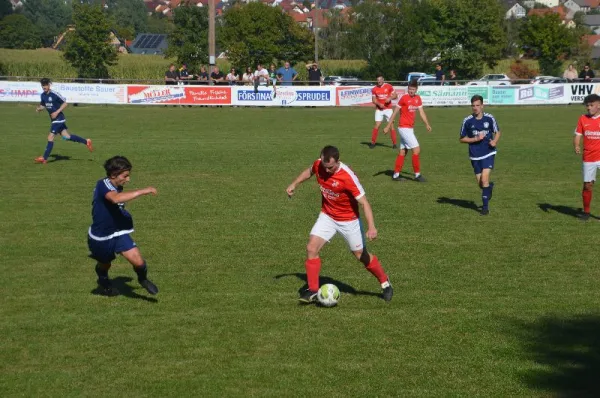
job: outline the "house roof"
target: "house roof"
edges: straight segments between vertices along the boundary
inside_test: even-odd
[[[567,12],[563,6],[556,6],[558,7],[547,8],[533,9],[529,10],[528,14],[526,15],[531,16],[533,15],[542,16],[553,13],[558,14],[561,20],[565,20],[567,16]]]
[[[586,41],[591,47],[593,47],[597,41],[598,42],[600,39],[600,35],[586,35],[582,37],[582,40]]]
[[[600,47],[593,47],[591,53],[591,58],[595,60],[598,59],[600,59]]]
[[[583,18],[583,24],[589,26],[600,26],[600,15],[585,15]]]
[[[169,36],[165,34],[157,34],[139,33],[136,37],[130,47],[131,52],[135,54],[163,54],[168,46],[167,37]]]

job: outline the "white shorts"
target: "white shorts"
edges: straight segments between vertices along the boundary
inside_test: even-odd
[[[347,243],[350,250],[353,251],[362,250],[364,246],[364,242],[359,220],[358,219],[350,221],[335,221],[329,216],[321,212],[309,235],[315,235],[327,241],[331,240],[338,231],[343,236]]]
[[[586,182],[590,182],[595,181],[596,177],[596,173],[597,171],[600,167],[600,161],[596,162],[583,162],[583,181]]]
[[[414,129],[410,128],[398,127],[398,133],[400,137],[400,149],[412,149],[420,146],[414,133]]]
[[[384,110],[376,109],[375,114],[375,122],[380,122],[384,120],[384,118],[386,122],[390,120],[393,113],[393,109],[386,109]]]

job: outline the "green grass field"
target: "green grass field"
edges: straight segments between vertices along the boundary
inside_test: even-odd
[[[81,145],[58,141],[53,150],[59,159],[42,166],[32,163],[44,150],[48,116],[35,114],[33,105],[0,104],[0,117],[8,128],[0,137],[0,396],[382,396],[555,396],[600,394],[600,309],[598,251],[599,222],[583,223],[572,215],[580,207],[581,161],[572,151],[572,132],[583,107],[488,108],[497,118],[503,134],[492,179],[496,182],[490,217],[481,217],[473,207],[481,201],[464,145],[458,142],[458,129],[469,108],[426,109],[434,131],[429,135],[417,124],[426,184],[393,182],[387,174],[396,158],[387,136],[379,136],[382,145],[371,151],[363,142],[369,141],[373,113],[371,109],[196,108],[79,106],[66,109],[70,132],[94,139],[96,150],[92,155]],[[291,201],[284,190],[302,169],[308,167],[326,143],[339,146],[343,160],[357,172],[373,207],[379,236],[368,248],[377,254],[395,286],[394,300],[387,304],[377,296],[380,285],[348,252],[340,236],[324,248],[321,282],[332,281],[343,291],[339,306],[331,309],[297,305],[297,290],[303,286],[305,243],[319,210],[320,195],[314,179],[301,186]],[[124,259],[117,259],[110,274],[123,294],[115,299],[95,295],[94,262],[87,257],[86,233],[90,222],[91,196],[96,180],[103,177],[102,161],[116,154],[127,155],[134,165],[130,189],[153,185],[160,191],[156,197],[144,197],[127,205],[137,223],[134,237],[148,262],[150,278],[162,289],[156,300],[147,296]],[[592,212],[600,213],[599,195],[592,203]]]

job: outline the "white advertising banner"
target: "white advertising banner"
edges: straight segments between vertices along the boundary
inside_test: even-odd
[[[27,82],[5,81],[0,81],[0,102],[40,102],[40,95],[42,90],[39,82]]]
[[[270,87],[260,86],[255,94],[253,86],[232,86],[232,105],[245,106],[336,106],[336,94],[335,87],[313,86],[278,86],[275,91]]]
[[[126,85],[116,84],[91,84],[69,83],[52,83],[52,90],[56,91],[66,98],[68,102],[75,103],[104,104],[126,104]]]

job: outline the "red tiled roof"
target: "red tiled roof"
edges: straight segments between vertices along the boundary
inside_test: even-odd
[[[535,15],[539,16],[543,16],[549,14],[554,13],[559,15],[560,19],[564,21],[566,18],[566,12],[563,6],[556,6],[558,7],[547,8],[533,9],[529,10],[528,14],[526,15],[530,16]]]
[[[600,35],[586,35],[582,37],[582,40],[585,40],[590,46],[594,46],[594,44],[600,40]]]

